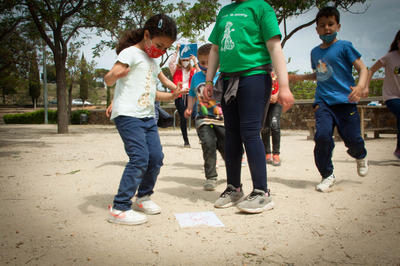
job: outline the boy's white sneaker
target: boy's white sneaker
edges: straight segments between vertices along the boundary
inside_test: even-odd
[[[327,192],[329,191],[331,187],[333,187],[336,180],[334,175],[332,174],[326,178],[323,178],[320,183],[316,186],[316,190],[320,192]]]
[[[368,160],[366,156],[365,158],[361,159],[356,159],[357,165],[357,171],[359,176],[363,177],[367,175],[369,170]]]
[[[161,209],[157,204],[152,201],[151,202],[150,196],[146,196],[139,198],[137,197],[135,202],[133,205],[134,209],[141,212],[152,215],[153,214],[157,214],[161,213]]]
[[[113,206],[109,205],[109,209],[110,215],[108,221],[108,222],[117,224],[130,225],[136,225],[145,223],[148,221],[146,216],[142,214],[136,212],[132,210],[124,211],[117,210],[111,207]]]

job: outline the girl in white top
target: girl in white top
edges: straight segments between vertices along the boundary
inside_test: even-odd
[[[111,116],[122,139],[129,159],[121,179],[118,191],[114,199],[114,205],[109,207],[110,211],[109,222],[120,224],[139,224],[147,222],[146,216],[132,210],[132,204],[135,210],[149,214],[157,214],[161,212],[160,207],[149,199],[154,192],[153,189],[162,165],[163,155],[157,127],[154,117],[155,113],[154,106],[155,100],[172,100],[185,93],[181,89],[181,84],[176,85],[163,74],[155,59],[165,53],[176,39],[177,29],[174,21],[166,15],[159,14],[152,17],[145,23],[144,27],[127,33],[119,42],[116,50],[118,55],[117,60],[113,67],[104,77],[106,83],[109,87],[117,83],[112,108],[107,108],[112,111]],[[167,88],[174,90],[174,94],[156,91],[156,81],[157,77]],[[136,201],[133,205],[131,200],[137,193]]]
[[[396,116],[397,122],[397,145],[394,154],[400,160],[400,29],[396,35],[394,40],[391,45],[389,52],[384,56],[379,59],[369,70],[368,81],[367,79],[366,95],[367,97],[369,90],[369,85],[371,81],[372,77],[376,71],[383,67],[385,68],[385,76],[382,89],[384,102],[389,110]]]

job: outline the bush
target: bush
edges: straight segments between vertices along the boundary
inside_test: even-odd
[[[17,114],[7,114],[3,116],[4,123],[7,124],[44,124],[44,109],[43,109],[36,111],[27,113]],[[87,110],[78,110],[71,113],[71,124],[80,124],[80,118],[81,114],[85,114],[89,117],[90,112]],[[48,123],[51,124],[57,124],[57,111],[55,110],[48,110]]]
[[[90,112],[87,110],[77,110],[71,113],[71,124],[80,124],[80,120],[81,114],[86,114],[89,119]]]
[[[28,113],[16,114],[8,114],[3,116],[4,123],[7,124],[44,124],[44,109]],[[48,123],[52,124],[56,124],[57,122],[57,111],[52,110],[48,110]]]

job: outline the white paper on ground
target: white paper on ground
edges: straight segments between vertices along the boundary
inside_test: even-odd
[[[208,212],[197,212],[187,213],[175,214],[175,216],[178,221],[181,228],[190,227],[198,227],[202,226],[217,227],[224,227],[224,225],[220,219],[216,216],[214,212],[210,211]]]

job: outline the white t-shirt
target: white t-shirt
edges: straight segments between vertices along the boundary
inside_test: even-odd
[[[156,61],[147,55],[145,51],[133,46],[123,49],[117,57],[117,61],[129,65],[131,69],[127,76],[124,77],[117,80],[114,96],[111,120],[120,115],[140,118],[155,117],[154,106],[156,91],[156,81],[161,70]]]
[[[397,50],[391,52],[379,59],[385,68],[385,77],[383,83],[383,89],[382,87],[384,101],[393,99],[400,98],[400,54]]]

